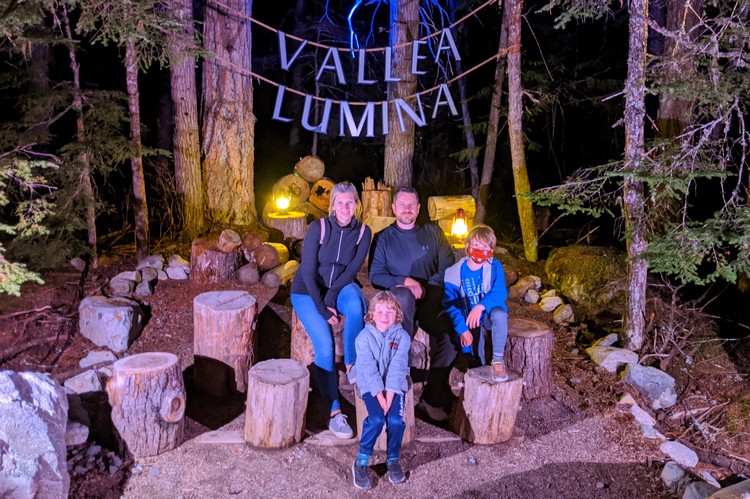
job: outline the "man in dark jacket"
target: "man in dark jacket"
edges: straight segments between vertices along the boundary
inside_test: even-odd
[[[370,260],[370,278],[374,287],[389,290],[395,294],[402,308],[404,317],[403,327],[413,337],[415,330],[415,322],[432,338],[431,361],[429,377],[418,406],[432,419],[438,421],[446,421],[452,401],[448,378],[458,350],[451,322],[442,307],[443,287],[443,276],[446,268],[455,263],[454,251],[440,228],[434,224],[417,225],[416,221],[420,208],[417,191],[412,188],[400,188],[395,192],[392,207],[397,221],[376,235]]]

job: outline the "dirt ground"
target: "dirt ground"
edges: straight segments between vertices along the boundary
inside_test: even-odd
[[[189,281],[160,281],[154,294],[141,302],[147,310],[147,325],[127,353],[162,351],[178,354],[184,372],[188,398],[185,444],[158,457],[135,459],[120,451],[109,421],[107,399],[100,394],[85,398],[83,403],[93,416],[89,443],[70,449],[71,497],[279,497],[297,493],[312,497],[361,495],[351,485],[351,465],[357,445],[336,446],[318,445],[312,437],[288,449],[273,451],[256,449],[244,443],[202,443],[200,438],[215,430],[238,439],[244,424],[244,396],[238,393],[219,399],[199,393],[192,387],[192,300],[203,291],[222,289],[246,289],[258,298],[258,360],[289,356],[289,325],[291,313],[287,289],[270,289],[260,285],[197,285]],[[415,443],[404,447],[402,461],[409,480],[398,486],[389,483],[379,454],[371,476],[376,479],[370,495],[420,497],[671,497],[658,478],[666,458],[654,441],[644,439],[631,417],[615,403],[628,390],[638,398],[619,378],[595,367],[583,356],[582,324],[567,328],[556,327],[553,366],[555,389],[552,396],[521,405],[513,439],[500,445],[486,446],[468,444],[445,429],[417,419]],[[133,259],[124,259],[85,274],[67,268],[45,274],[45,285],[26,285],[20,298],[4,297],[0,304],[0,369],[45,371],[61,382],[82,371],[77,362],[97,347],[77,333],[77,307],[82,297],[102,293],[110,276],[135,267]],[[727,484],[737,479],[736,474],[750,471],[749,432],[725,430],[728,406],[749,393],[746,369],[735,362],[715,343],[688,364],[675,364],[680,402],[672,410],[659,412],[657,428],[668,437],[693,446],[702,458],[699,467]],[[307,430],[309,438],[324,429],[325,419],[313,393],[308,413]],[[550,315],[519,303],[511,303],[511,313],[550,322]],[[74,467],[91,447],[101,447],[94,467],[78,474]],[[344,388],[344,411],[355,421],[351,392]],[[543,275],[541,268],[525,267],[518,273]]]

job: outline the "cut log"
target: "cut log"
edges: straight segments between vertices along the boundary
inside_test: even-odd
[[[154,456],[177,447],[182,443],[184,432],[184,416],[186,404],[186,396],[182,372],[176,354],[161,352],[151,352],[132,355],[116,361],[112,366],[113,374],[107,386],[109,402],[112,408],[111,418],[122,442],[135,457]]]
[[[495,444],[509,440],[512,436],[518,409],[521,400],[523,379],[521,375],[513,371],[508,371],[509,379],[505,382],[498,382],[491,380],[491,366],[484,366],[468,370],[464,377],[464,389],[452,414],[451,423],[454,430],[462,439],[477,444]]]
[[[196,386],[201,391],[216,395],[223,395],[234,389],[243,392],[247,386],[247,371],[254,361],[256,346],[255,332],[257,309],[256,298],[244,291],[213,291],[200,294],[193,300],[194,324],[194,353],[195,357],[194,374]]]
[[[293,278],[300,265],[296,260],[291,260],[266,272],[261,280],[264,285],[268,287],[277,287],[289,283]]]
[[[297,260],[301,260],[304,242],[304,239],[295,239],[287,241],[287,246],[290,251],[290,258],[293,258]]]
[[[284,244],[277,243],[264,243],[254,250],[253,254],[255,263],[259,269],[265,271],[287,262],[289,259],[289,251]]]
[[[272,212],[263,218],[264,223],[269,227],[277,229],[282,233],[284,238],[304,239],[307,229],[306,213],[299,211],[284,212],[286,213],[276,212]]]
[[[331,191],[335,184],[333,181],[324,177],[314,182],[311,188],[309,198],[311,204],[316,208],[327,214],[329,210],[330,202],[330,197]]]
[[[469,220],[473,220],[476,212],[476,207],[474,198],[469,195],[462,195],[460,196],[432,196],[428,198],[428,213],[431,220],[452,219],[459,208],[464,210],[465,214]]]
[[[190,269],[190,277],[194,282],[202,284],[209,283],[224,283],[232,280],[240,262],[239,252],[237,250],[227,253],[218,249],[216,239],[195,239],[191,246]]]
[[[523,377],[523,399],[530,400],[550,395],[553,389],[553,383],[551,366],[554,343],[554,337],[553,330],[545,323],[531,319],[510,317],[508,321],[508,340],[505,351],[505,363],[508,368],[520,372]]]
[[[243,249],[250,252],[254,250],[263,243],[263,239],[260,235],[253,233],[245,233],[242,237],[242,245]]]
[[[313,362],[315,357],[313,347],[308,334],[298,317],[295,310],[292,310],[291,333],[290,358],[299,362],[303,365],[309,367]],[[343,364],[343,326],[344,320],[341,320],[339,325],[330,327],[333,331],[334,345],[334,360],[337,365]]]
[[[282,448],[301,441],[304,431],[310,378],[308,370],[298,362],[288,359],[271,359],[257,364],[250,369],[248,375],[248,390],[244,437],[251,445],[263,448]]]
[[[392,194],[390,189],[387,190],[363,190],[362,193],[363,219],[368,219],[372,217],[393,217],[392,206]]]
[[[412,382],[410,377],[408,377],[408,390],[404,395],[404,410],[403,419],[406,425],[402,441],[402,446],[412,443],[415,437],[414,399]],[[358,387],[355,383],[355,402],[357,425],[357,436],[361,439],[363,423],[367,415],[367,410]],[[387,439],[386,424],[376,441],[374,451],[387,451]]]
[[[309,200],[296,208],[297,211],[301,211],[305,213],[310,217],[316,219],[323,218],[328,215],[327,210],[322,210],[313,205]]]
[[[312,183],[323,177],[325,170],[324,162],[318,157],[313,155],[307,155],[298,161],[294,168],[294,171],[305,180]]]
[[[395,217],[389,216],[377,216],[373,217],[365,218],[365,224],[370,228],[373,235],[381,231],[391,225],[396,220]]]
[[[236,273],[236,278],[239,283],[246,285],[252,285],[256,284],[260,281],[260,277],[259,272],[255,264],[248,263],[239,268]]]
[[[227,253],[234,252],[240,246],[242,241],[238,233],[232,230],[227,229],[222,231],[220,235],[218,240],[217,247],[220,251]]]
[[[289,209],[294,209],[306,201],[310,195],[310,186],[306,180],[296,174],[289,174],[279,179],[272,187],[272,194],[274,199],[282,196],[286,197],[290,197],[290,202]]]

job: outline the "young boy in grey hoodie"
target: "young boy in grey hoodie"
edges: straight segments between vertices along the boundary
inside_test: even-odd
[[[365,327],[356,338],[356,382],[367,410],[368,416],[364,421],[361,435],[359,452],[352,468],[354,485],[361,489],[369,489],[371,484],[368,474],[368,461],[373,452],[375,443],[385,424],[387,429],[387,465],[390,483],[401,483],[406,479],[399,461],[402,441],[406,425],[403,420],[404,408],[404,396],[408,388],[408,361],[411,338],[401,325],[403,316],[400,306],[395,296],[390,291],[383,291],[375,295],[370,302],[365,319]]]

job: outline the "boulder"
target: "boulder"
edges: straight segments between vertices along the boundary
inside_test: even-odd
[[[149,296],[153,294],[153,283],[150,281],[144,280],[136,286],[135,291],[135,295],[139,297],[144,297]]]
[[[678,464],[684,467],[695,467],[698,463],[699,460],[697,454],[692,449],[676,441],[669,441],[661,444],[660,448],[667,456]]]
[[[687,486],[684,493],[682,497],[684,499],[704,499],[710,496],[720,489],[704,481],[694,481]]]
[[[652,427],[656,424],[656,420],[647,412],[636,405],[632,405],[630,408],[630,412],[631,414],[637,422]]]
[[[89,434],[89,428],[81,423],[73,421],[68,421],[65,434],[65,442],[68,447],[82,444],[87,441]]]
[[[155,255],[150,255],[139,261],[136,270],[140,270],[144,268],[149,267],[153,268],[157,270],[162,270],[164,267],[164,256],[157,254]]]
[[[92,392],[98,392],[103,390],[101,382],[95,370],[88,370],[68,379],[64,382],[64,386],[78,394],[82,394]]]
[[[189,266],[190,263],[179,255],[176,254],[171,256],[170,257],[168,261],[168,266],[170,267],[174,267]]]
[[[541,294],[542,299],[543,298],[554,297],[559,296],[559,292],[555,289],[550,289]]]
[[[159,281],[165,281],[169,279],[169,277],[165,271],[161,270],[159,271],[158,272],[157,277]]]
[[[524,296],[524,301],[530,304],[534,304],[538,303],[540,299],[540,295],[538,291],[535,289],[529,289]]]
[[[661,474],[661,478],[665,486],[669,489],[675,489],[679,486],[681,482],[687,478],[687,473],[680,465],[672,461],[665,464]]]
[[[128,297],[134,290],[137,284],[135,280],[125,279],[116,276],[110,280],[109,285],[109,291],[111,295],[115,296],[124,297]]]
[[[178,266],[174,267],[169,267],[165,270],[169,278],[175,280],[187,280],[189,273],[189,267],[183,266]]]
[[[616,373],[621,366],[628,364],[637,363],[639,359],[635,352],[625,349],[612,347],[592,346],[585,351],[594,363],[602,367],[611,373]]]
[[[154,268],[150,267],[144,267],[141,271],[141,275],[142,281],[148,282],[152,282],[158,280],[158,275],[160,271]]]
[[[81,334],[98,346],[105,347],[115,352],[124,352],[132,342],[140,333],[143,327],[144,313],[138,303],[124,298],[109,298],[101,296],[93,296],[83,299],[79,307],[79,326]]]
[[[575,245],[555,249],[550,254],[545,265],[545,269],[550,283],[574,304],[577,312],[585,317],[592,317],[605,310],[621,315],[624,310],[626,285],[625,279],[627,268],[625,256],[606,248]]]
[[[541,288],[541,280],[538,276],[528,275],[521,278],[508,289],[508,299],[519,299],[523,297],[529,289],[535,289],[537,290]]]
[[[571,305],[567,304],[562,304],[556,308],[553,312],[553,319],[556,324],[569,324],[575,321],[575,316]]]
[[[654,410],[670,407],[676,403],[677,397],[675,390],[675,380],[670,375],[656,368],[642,366],[636,363],[629,363],[624,374],[624,381],[635,388],[638,392],[648,400]],[[598,348],[614,348],[612,347],[595,347]]]
[[[68,419],[68,400],[63,387],[46,375],[28,372],[0,371],[0,474],[0,497],[20,498],[25,497],[54,498],[64,498],[68,496],[70,481],[68,470],[65,437]]]
[[[85,357],[79,361],[79,365],[82,369],[96,364],[105,363],[111,363],[117,360],[117,358],[111,351],[107,350],[101,351],[93,351],[88,353],[86,357]]]
[[[716,492],[709,497],[712,499],[747,499],[750,495],[750,479],[748,479],[743,481],[722,489]]]
[[[539,304],[539,306],[543,311],[548,312],[552,312],[558,307],[563,304],[563,300],[559,297],[553,296],[551,297],[542,298]]]
[[[612,346],[619,341],[618,335],[615,333],[611,333],[597,340],[592,346]]]

